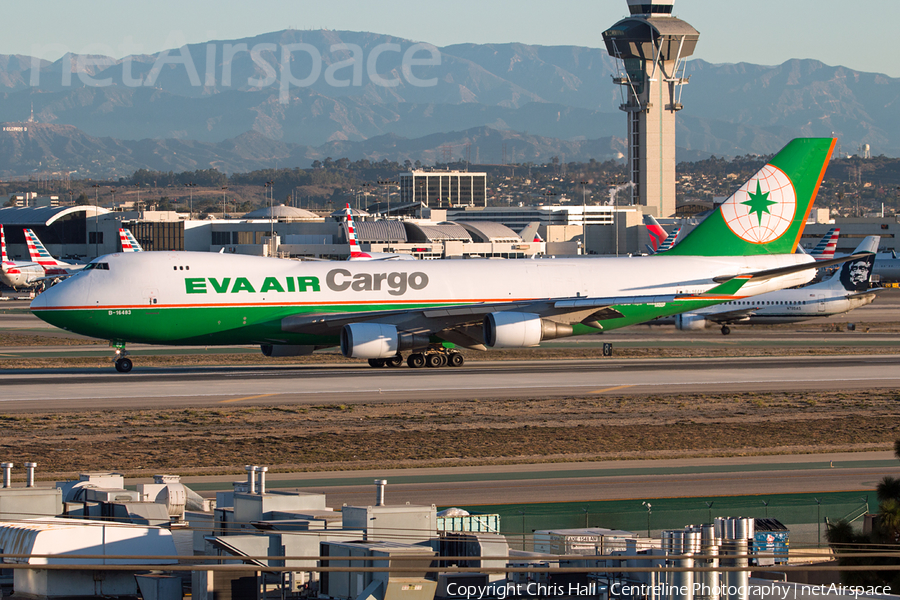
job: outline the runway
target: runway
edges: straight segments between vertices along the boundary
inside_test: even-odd
[[[346,404],[360,402],[394,402],[409,399],[447,400],[560,397],[578,395],[744,392],[749,391],[844,390],[897,387],[900,383],[900,355],[847,355],[843,356],[811,356],[660,359],[609,359],[534,361],[475,361],[457,369],[373,369],[368,367],[341,365],[242,367],[144,368],[123,376],[112,370],[76,369],[7,370],[0,384],[0,405],[3,411],[37,411],[156,408],[229,404]]]

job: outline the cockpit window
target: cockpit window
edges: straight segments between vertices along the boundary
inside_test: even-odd
[[[84,271],[93,270],[109,270],[109,266],[108,263],[89,263],[84,269]]]

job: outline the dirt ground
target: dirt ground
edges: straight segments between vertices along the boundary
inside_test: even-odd
[[[240,473],[247,462],[270,465],[273,471],[302,471],[592,460],[618,458],[736,455],[889,449],[900,436],[900,392],[872,390],[856,393],[759,393],[696,396],[686,395],[552,399],[524,398],[513,401],[415,402],[318,406],[309,407],[283,406],[127,411],[94,411],[0,416],[0,457],[13,462],[37,461],[42,477],[55,478],[93,470],[115,470],[133,477],[166,471],[187,474]]]

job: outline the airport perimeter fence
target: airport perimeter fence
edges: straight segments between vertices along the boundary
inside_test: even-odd
[[[774,494],[770,495],[686,498],[639,499],[560,503],[486,505],[463,507],[473,513],[500,514],[500,533],[506,535],[512,548],[533,549],[533,532],[537,530],[597,527],[629,531],[642,535],[659,536],[662,530],[712,522],[717,517],[775,518],[790,530],[790,545],[795,548],[808,548],[826,545],[825,537],[828,522],[835,522],[843,519],[851,521],[856,528],[862,529],[863,515],[870,510],[877,510],[877,499],[874,492],[842,492],[821,494]]]

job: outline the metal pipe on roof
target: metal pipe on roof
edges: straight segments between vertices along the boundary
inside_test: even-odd
[[[265,485],[265,474],[268,470],[268,467],[264,466],[259,466],[254,468],[258,474],[258,495],[264,495],[266,490]]]
[[[26,488],[31,488],[35,487],[34,481],[34,477],[35,469],[38,463],[32,462],[27,462],[23,464],[26,468]]]
[[[7,488],[11,487],[11,471],[15,464],[11,462],[3,462],[0,466],[3,470],[3,482],[2,487]]]
[[[255,472],[258,466],[254,465],[246,465],[245,468],[248,474],[247,485],[248,483],[248,494],[255,494],[256,492]]]
[[[385,506],[385,488],[388,480],[382,479],[375,479],[374,482],[376,486],[376,506]]]

